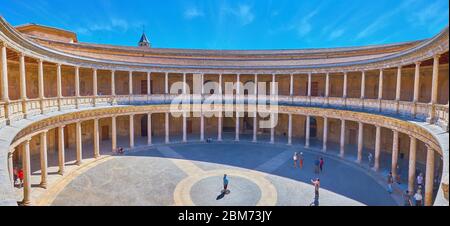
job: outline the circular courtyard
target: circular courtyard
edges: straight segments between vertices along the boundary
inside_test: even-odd
[[[319,202],[320,206],[377,205],[399,205],[395,198],[387,192],[382,177],[350,161],[316,151],[295,146],[258,144],[254,143],[229,143],[198,144],[200,143],[164,145],[148,147],[126,153],[125,155],[109,157],[107,161],[99,161],[55,192],[49,204],[54,205],[148,205],[165,206],[169,205],[230,206],[253,206],[257,205],[300,206],[312,205],[314,198],[314,188],[310,179],[320,178],[321,184]],[[294,152],[303,152],[304,158],[303,168],[294,167],[292,159]],[[319,174],[314,173],[314,161],[320,157],[324,158],[324,170]],[[222,194],[223,186],[222,178],[225,173],[229,176],[228,194]]]

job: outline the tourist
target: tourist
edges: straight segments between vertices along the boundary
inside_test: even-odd
[[[387,177],[387,185],[388,183],[387,187],[387,191],[391,194],[393,191],[392,187],[393,181],[393,179],[392,172],[390,172]]]
[[[227,177],[227,174],[224,174],[223,181],[223,185],[224,189],[223,192],[226,193],[227,192],[227,188],[229,183],[229,181]]]
[[[319,195],[320,181],[320,179],[318,178],[314,179],[316,180],[311,180],[311,181],[315,188],[315,195],[318,199]]]
[[[369,163],[368,161],[369,167],[371,167],[373,161],[373,157],[372,153],[369,153],[368,158]]]
[[[120,154],[124,154],[124,148],[123,147],[119,147],[118,150],[119,155]]]
[[[423,185],[424,180],[423,175],[424,174],[420,173],[419,174],[417,177],[417,183],[418,187],[422,187]]]
[[[323,170],[324,160],[321,156],[319,166],[320,168],[320,172],[324,171]]]
[[[396,169],[396,174],[397,172],[396,178],[396,182],[399,184],[401,184],[401,169],[399,165],[400,164],[397,164]]]
[[[320,162],[319,158],[317,158],[314,163],[315,169],[314,167],[314,171],[317,175],[318,174],[320,173]]]
[[[304,160],[303,153],[302,151],[299,156],[299,168],[302,169],[303,167]]]
[[[414,196],[416,206],[422,206],[422,200],[423,198],[421,193],[422,193],[421,189],[418,189],[415,195]]]
[[[22,169],[19,169],[18,172],[19,186],[20,189],[23,185],[24,175],[24,174]]]
[[[294,168],[298,167],[297,166],[298,154],[296,151],[293,156]]]
[[[403,195],[404,201],[404,206],[413,206],[412,200],[411,199],[411,195],[409,191],[407,189]]]
[[[14,183],[13,181],[14,185],[15,186],[16,186],[18,178],[18,171],[17,167],[14,167],[13,172],[13,177]]]

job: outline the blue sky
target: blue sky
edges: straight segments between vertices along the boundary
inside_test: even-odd
[[[375,1],[355,0],[326,0],[322,1],[304,0],[138,0],[79,0],[73,1],[53,0],[0,0],[0,13],[12,26],[31,22],[70,30],[77,33],[79,41],[83,42],[135,46],[140,37],[144,26],[153,47],[162,48],[227,49],[293,49],[355,46],[400,42],[432,37],[448,25],[449,15],[448,0],[379,0]]]

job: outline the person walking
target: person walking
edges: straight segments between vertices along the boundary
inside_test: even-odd
[[[296,151],[293,156],[294,168],[298,167],[297,166],[298,157],[298,153]]]
[[[299,159],[299,168],[302,169],[303,167],[304,159],[303,152],[300,152]]]
[[[404,206],[413,206],[412,200],[411,199],[411,195],[409,191],[407,189],[403,195],[404,201]]]
[[[320,162],[319,158],[317,158],[314,163],[314,172],[317,174],[321,173],[320,172]]]
[[[415,195],[414,196],[416,206],[422,206],[422,201],[423,197],[421,193],[422,193],[421,189],[418,189]]]
[[[223,192],[226,193],[227,193],[228,190],[227,189],[229,182],[228,177],[227,179],[227,174],[224,174],[223,181],[223,185],[224,189]]]
[[[24,175],[24,174],[22,169],[19,169],[18,172],[19,186],[20,189],[23,185]]]
[[[417,177],[417,183],[418,187],[423,187],[424,177],[423,179],[423,175],[424,174],[420,173],[419,174]]]
[[[373,157],[372,153],[369,153],[368,158],[369,163],[368,161],[369,167],[371,167],[373,161]]]
[[[16,186],[18,178],[18,171],[17,167],[14,167],[13,172],[13,178],[14,182],[13,180],[14,186]]]
[[[322,156],[320,159],[319,165],[320,169],[320,172],[324,172],[323,171],[324,160]]]
[[[387,190],[391,195],[393,191],[392,187],[393,181],[394,183],[393,179],[392,172],[390,172],[387,177]]]
[[[315,191],[315,195],[318,199],[319,195],[320,183],[320,179],[318,178],[314,179],[316,180],[311,180],[312,184],[314,185]]]

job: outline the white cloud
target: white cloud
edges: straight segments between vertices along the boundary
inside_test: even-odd
[[[105,31],[109,32],[116,31],[121,32],[125,32],[132,28],[137,28],[142,25],[139,23],[130,23],[126,20],[118,18],[110,18],[110,19],[106,21],[90,23],[85,26],[73,29],[76,33],[88,35],[92,33],[93,32],[100,32]]]
[[[338,38],[342,36],[345,32],[345,29],[337,29],[333,31],[332,31],[329,36],[329,40],[333,40]]]
[[[311,23],[310,20],[318,13],[318,9],[316,9],[308,14],[300,20],[300,21],[295,27],[296,31],[297,29],[297,34],[301,37],[303,37],[307,35],[313,28]]]
[[[184,11],[184,17],[187,19],[192,19],[198,17],[205,16],[203,15],[205,14],[196,7],[192,7],[187,9]]]
[[[220,8],[220,11],[223,13],[220,15],[230,15],[234,17],[240,22],[241,26],[244,26],[249,24],[253,22],[255,17],[251,7],[248,5],[238,5],[240,6],[234,8],[225,5]]]

